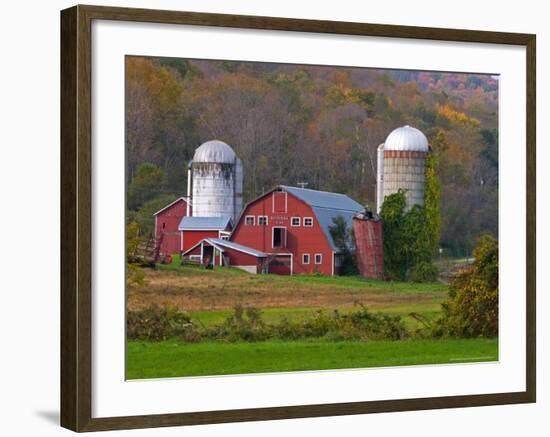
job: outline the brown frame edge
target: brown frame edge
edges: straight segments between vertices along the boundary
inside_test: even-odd
[[[527,34],[342,22],[156,10],[103,7],[78,5],[61,12],[61,228],[62,232],[61,249],[61,426],[78,432],[122,429],[329,416],[525,403],[536,402],[536,106],[536,35]],[[91,22],[95,19],[196,25],[271,30],[279,30],[372,36],[518,45],[527,47],[527,208],[527,310],[526,391],[507,393],[294,406],[120,417],[92,418],[91,317],[91,70]]]

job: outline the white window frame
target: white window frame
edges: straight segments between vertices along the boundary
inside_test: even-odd
[[[266,215],[259,215],[257,220],[258,226],[268,226],[268,216]],[[264,224],[260,223],[260,219],[262,218],[265,218],[265,222]]]
[[[245,217],[245,225],[248,226],[254,226],[256,222],[255,220],[255,216],[253,215],[248,215],[246,216]],[[248,222],[249,219],[252,219],[252,223],[251,224],[249,223]]]
[[[322,253],[316,253],[314,256],[314,262],[317,266],[318,265],[322,264]],[[319,257],[319,262],[317,262],[317,257]]]
[[[287,246],[287,238],[288,232],[286,227],[280,226],[275,226],[273,227],[272,228],[272,248],[275,249],[279,249],[286,248]],[[284,240],[280,243],[282,243],[281,246],[275,247],[274,244],[274,237],[275,229],[284,229]]]
[[[302,264],[305,265],[309,265],[311,260],[310,259],[310,254],[308,253],[303,253],[302,256]],[[307,258],[307,263],[306,260],[306,256]]]
[[[304,217],[303,220],[303,226],[306,227],[313,227],[313,217]],[[306,224],[306,220],[311,220],[311,224]]]
[[[291,227],[300,227],[301,225],[301,217],[296,216],[292,216],[294,217],[291,217]],[[298,220],[298,224],[294,224],[293,222],[296,218]]]

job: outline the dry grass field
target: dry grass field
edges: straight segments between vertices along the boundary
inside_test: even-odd
[[[205,324],[221,322],[227,317],[236,305],[260,308],[267,319],[275,319],[283,316],[292,319],[304,317],[319,309],[346,311],[362,305],[372,310],[402,315],[411,327],[417,323],[407,315],[414,312],[430,315],[439,312],[441,303],[445,298],[447,287],[442,284],[420,284],[369,280],[359,277],[288,276],[268,275],[254,275],[234,269],[223,268],[208,270],[195,266],[181,266],[176,262],[168,266],[159,266],[156,270],[144,269],[145,285],[128,287],[128,310],[137,310],[151,305],[175,307],[190,314],[196,319]]]

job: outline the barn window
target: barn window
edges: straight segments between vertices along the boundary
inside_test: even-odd
[[[316,254],[315,255],[315,264],[322,264],[322,254],[318,253]]]
[[[272,247],[275,248],[281,248],[286,247],[286,228],[280,227],[273,227],[272,236]]]
[[[299,217],[292,217],[291,220],[291,226],[295,227],[299,227],[301,224],[301,218]]]
[[[304,253],[302,256],[302,264],[310,264],[310,255],[308,253]]]
[[[165,229],[166,223],[164,222],[163,221],[162,228]]]
[[[258,225],[265,226],[268,224],[268,220],[267,216],[258,216]]]
[[[313,225],[313,218],[311,217],[304,217],[304,226],[307,227],[312,227]]]
[[[248,225],[252,225],[252,227],[255,223],[255,216],[246,216],[245,219],[245,224]]]

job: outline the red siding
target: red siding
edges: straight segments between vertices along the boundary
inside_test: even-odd
[[[229,261],[231,266],[256,266],[256,273],[261,273],[262,265],[264,258],[258,258],[252,255],[247,254],[239,251],[224,247],[224,251],[225,255],[229,256]]]
[[[293,255],[292,269],[294,274],[315,272],[316,271],[328,275],[332,275],[332,250],[310,206],[287,192],[284,200],[286,204],[286,212],[279,212],[283,207],[283,200],[281,194],[277,192],[271,192],[247,206],[231,237],[231,241],[268,253],[285,253]],[[272,248],[272,233],[274,227],[286,227],[287,241],[286,248]],[[269,217],[267,226],[258,225],[257,217],[261,215]],[[291,217],[301,217],[301,227],[291,227]],[[303,217],[313,217],[313,227],[303,227]],[[246,225],[244,218],[248,215],[256,216],[255,225]],[[308,253],[310,257],[310,263],[305,265],[301,262],[303,253]],[[315,265],[315,254],[322,254],[322,264]]]
[[[178,227],[181,220],[186,214],[187,203],[184,199],[180,199],[169,207],[159,213],[155,217],[155,237],[158,242],[163,232],[164,234],[161,245],[160,252],[164,254],[175,254],[179,253],[181,247],[180,234]]]
[[[201,241],[206,238],[219,238],[219,231],[215,230],[209,231],[202,231],[196,230],[198,231],[182,231],[182,243],[183,241],[182,249],[183,253]]]
[[[355,238],[357,261],[359,271],[362,276],[374,279],[383,279],[384,275],[383,270],[383,247],[382,220],[374,220],[353,218],[353,229]]]

